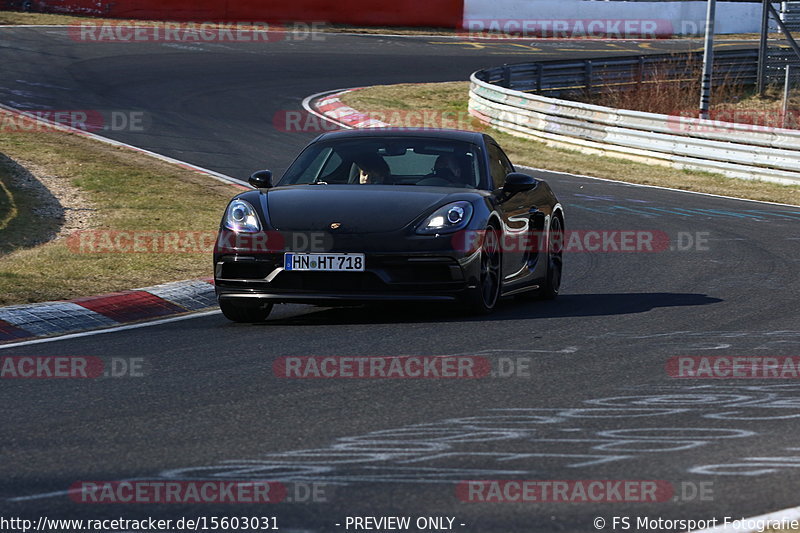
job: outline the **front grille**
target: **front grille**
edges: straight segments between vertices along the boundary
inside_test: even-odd
[[[275,268],[275,264],[271,262],[243,261],[236,262],[222,262],[217,277],[224,279],[243,279],[262,280],[268,276]]]
[[[369,272],[304,272],[282,271],[270,284],[270,288],[322,292],[357,292],[386,290],[387,286],[373,273]]]
[[[408,263],[401,265],[385,266],[384,271],[393,283],[444,283],[454,281],[450,265],[441,263]]]

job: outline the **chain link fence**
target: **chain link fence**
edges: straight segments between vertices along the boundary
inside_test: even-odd
[[[781,29],[775,17],[770,14],[769,29],[771,34],[767,53],[765,77],[768,85],[783,88],[786,78],[786,68],[790,66],[790,87],[796,87],[800,77],[800,58],[793,48],[789,38]],[[779,19],[783,26],[795,40],[800,39],[800,1],[789,1],[780,3]]]

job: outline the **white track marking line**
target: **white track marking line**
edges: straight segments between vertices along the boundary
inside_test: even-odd
[[[193,170],[202,173],[215,180],[230,184],[252,188],[245,181],[208,169],[183,161],[132,145],[118,141],[79,129],[64,125],[33,115],[25,114],[27,111],[19,109],[0,103],[0,108],[13,114],[18,115],[22,115],[29,119],[62,131],[90,138],[103,143],[118,147],[123,147],[159,160],[179,166],[185,169]]]
[[[59,496],[63,496],[68,495],[72,492],[81,492],[76,489],[72,491],[66,490],[58,491],[47,493],[38,494],[30,496],[25,496],[8,498],[6,501],[13,502],[29,501],[33,500],[49,498]]]
[[[744,521],[736,526],[732,524],[711,528],[701,530],[697,530],[691,533],[728,533],[732,532],[743,533],[755,533],[764,531],[764,528],[754,527],[747,527],[747,522],[763,522],[768,521],[773,524],[784,522],[782,523],[800,520],[800,507],[793,507],[757,516],[744,518],[739,518],[731,517],[735,520],[740,520]],[[766,529],[773,529],[770,526]]]
[[[35,339],[0,345],[0,350],[5,349],[30,345],[59,341],[85,337],[152,326],[168,323],[208,316],[220,313],[220,310],[213,310],[186,314],[174,317],[172,317],[134,324],[130,324],[101,329],[79,332],[58,336]]]
[[[800,207],[797,205],[749,199],[688,190],[678,189],[668,187],[652,185],[631,183],[623,181],[586,175],[555,171],[522,165],[519,165],[520,168],[524,168],[535,171],[552,173],[575,177],[602,181],[638,187],[649,188],[677,192],[705,196],[724,199],[766,204],[770,205],[796,208]]]

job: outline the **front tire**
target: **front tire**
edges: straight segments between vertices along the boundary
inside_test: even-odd
[[[548,234],[548,239],[547,264],[544,283],[539,292],[539,298],[546,300],[554,300],[559,294],[563,269],[564,226],[562,220],[557,216],[553,216]]]
[[[502,263],[499,234],[497,229],[491,226],[486,229],[480,252],[480,276],[478,286],[471,293],[468,298],[468,302],[471,312],[478,314],[489,314],[494,310],[501,294]]]
[[[274,304],[270,303],[266,304],[261,303],[255,304],[248,304],[224,299],[219,301],[220,308],[224,316],[231,321],[239,323],[255,323],[264,322],[272,311]]]

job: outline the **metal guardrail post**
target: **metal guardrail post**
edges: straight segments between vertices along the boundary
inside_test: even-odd
[[[759,95],[763,95],[766,87],[767,50],[767,41],[769,21],[769,2],[772,0],[762,0],[762,14],[759,50],[757,80],[757,91]]]
[[[644,56],[639,57],[639,62],[638,83],[641,84],[644,82],[645,76],[645,60]]]
[[[714,51],[713,44],[715,29],[716,0],[708,0],[706,27],[704,50],[702,78],[701,85],[700,106],[700,118],[708,119],[711,98],[712,84],[712,80],[714,68]]]
[[[791,67],[790,65],[786,65],[784,90],[783,94],[782,111],[782,127],[786,127],[788,115],[789,100],[790,94],[790,90],[791,76],[790,78]]]
[[[587,93],[591,93],[592,85],[593,65],[591,60],[585,60],[585,89]]]
[[[544,70],[544,66],[540,63],[538,64],[537,65],[537,84],[535,88],[536,92],[542,90],[543,84]]]

